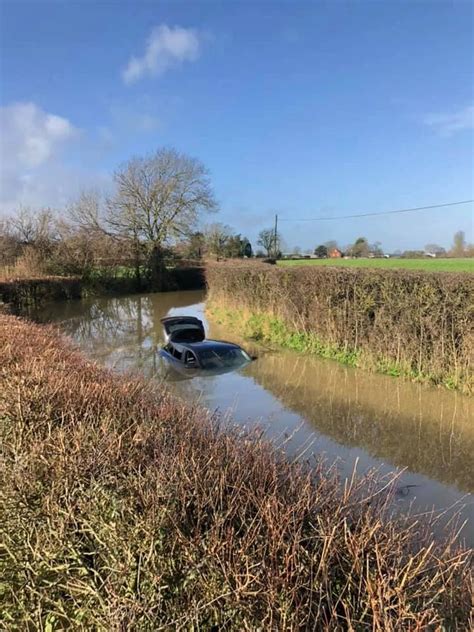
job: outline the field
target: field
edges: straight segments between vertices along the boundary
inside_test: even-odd
[[[278,265],[287,266],[300,266],[304,265],[331,266],[366,267],[384,269],[407,269],[424,270],[434,272],[469,272],[474,273],[474,258],[432,259],[370,259],[322,259],[282,260],[278,261]]]

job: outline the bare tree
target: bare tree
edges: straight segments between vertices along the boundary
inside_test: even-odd
[[[133,158],[126,163],[114,174],[115,192],[102,206],[97,194],[84,194],[72,210],[76,220],[81,226],[101,230],[111,237],[132,242],[138,263],[141,251],[145,251],[153,284],[159,285],[163,269],[162,253],[164,246],[174,238],[191,235],[194,230],[200,213],[204,211],[214,211],[217,207],[207,169],[199,160],[180,153],[171,148],[162,148],[150,156]],[[137,262],[136,269],[138,275],[140,266]]]
[[[116,193],[109,201],[107,219],[109,226],[120,233],[132,233],[137,232],[142,239],[154,245],[162,245],[172,237],[190,234],[196,222],[200,211],[211,211],[217,209],[207,170],[201,162],[171,149],[160,149],[155,154],[142,158],[135,158],[129,161],[115,173]]]
[[[328,252],[329,252],[335,249],[339,249],[338,242],[335,240],[329,240],[323,243],[326,248]]]
[[[53,213],[50,209],[43,209],[34,211],[27,207],[21,207],[10,219],[10,224],[11,230],[15,237],[24,245],[31,245],[40,248],[53,241],[56,235],[55,220]]]
[[[84,229],[90,232],[107,233],[104,209],[104,204],[100,193],[96,190],[88,190],[81,192],[78,198],[68,207],[68,215],[73,224],[77,228]]]
[[[122,254],[129,258],[133,263],[137,282],[141,281],[141,268],[147,255],[146,250],[146,244],[140,237],[139,231],[124,227],[123,230],[117,230],[116,226],[109,221],[110,207],[110,202],[104,199],[98,190],[88,190],[81,193],[79,197],[69,208],[69,217],[75,229],[76,242],[82,251],[82,255],[91,265],[99,265],[107,259],[107,254],[112,255],[117,261],[117,248],[121,249]],[[82,239],[85,235],[89,236],[86,240]]]
[[[372,244],[369,245],[369,253],[373,254],[376,257],[382,257],[384,253],[383,250],[381,241],[377,241]]]
[[[358,237],[352,246],[348,247],[347,251],[351,256],[356,257],[368,257],[370,250],[369,246],[368,241],[365,237]]]
[[[465,235],[464,231],[459,231],[455,233],[453,240],[453,246],[451,250],[451,255],[455,257],[462,257],[465,255],[466,247],[466,242]]]
[[[17,237],[13,233],[10,220],[6,218],[0,218],[0,265],[4,266],[13,265],[15,261],[21,252],[21,245]]]
[[[115,195],[108,201],[106,220],[111,231],[131,237],[134,241],[146,244],[149,257],[149,265],[153,283],[159,286],[163,270],[162,255],[163,245],[173,237],[188,235],[192,232],[201,211],[212,211],[217,208],[207,170],[201,162],[171,149],[164,148],[149,156],[130,160],[114,174],[116,189]]]
[[[232,235],[232,229],[227,225],[220,223],[213,223],[205,227],[204,233],[207,250],[212,254],[218,257],[220,256],[224,256],[227,244]]]
[[[268,257],[277,257],[279,251],[281,246],[281,241],[279,235],[275,235],[275,230],[271,228],[260,230],[258,238],[257,244],[263,247],[266,251]]]
[[[22,207],[16,211],[9,221],[11,231],[17,240],[23,245],[32,244],[36,236],[36,224],[35,217],[30,208]]]

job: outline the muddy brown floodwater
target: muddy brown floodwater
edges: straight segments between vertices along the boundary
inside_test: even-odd
[[[474,468],[474,429],[473,400],[457,393],[352,369],[331,361],[287,351],[274,350],[242,340],[234,331],[205,318],[205,293],[190,291],[88,299],[73,302],[49,304],[35,315],[40,322],[55,322],[92,358],[118,370],[136,370],[167,381],[174,392],[187,400],[198,401],[207,408],[231,415],[238,424],[263,427],[269,436],[281,442],[283,437],[290,436],[285,448],[290,455],[323,455],[331,462],[336,459],[342,476],[350,476],[356,463],[359,474],[376,467],[382,474],[401,470],[396,503],[403,510],[411,505],[415,511],[446,510],[446,517],[458,510],[462,520],[468,520],[461,533],[470,547],[474,545]],[[190,379],[178,379],[160,358],[159,351],[163,341],[160,320],[164,315],[194,314],[204,320],[209,337],[238,342],[259,357],[256,361],[238,371],[218,376],[201,376]]]

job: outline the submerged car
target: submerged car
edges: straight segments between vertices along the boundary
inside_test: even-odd
[[[216,374],[225,373],[244,366],[253,360],[239,345],[230,342],[206,339],[203,323],[200,319],[190,316],[176,316],[161,319],[164,330],[165,344],[160,353],[180,374],[184,370],[189,377],[200,372]]]

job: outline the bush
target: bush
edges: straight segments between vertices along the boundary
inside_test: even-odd
[[[422,271],[319,267],[283,268],[241,263],[232,265],[218,264],[210,265],[206,272],[211,304],[268,316],[290,335],[296,333],[306,336],[308,346],[320,351],[329,347],[334,354],[352,358],[354,364],[425,379],[470,391],[472,387],[472,350],[474,343],[472,300],[474,293],[474,274],[430,273]]]

